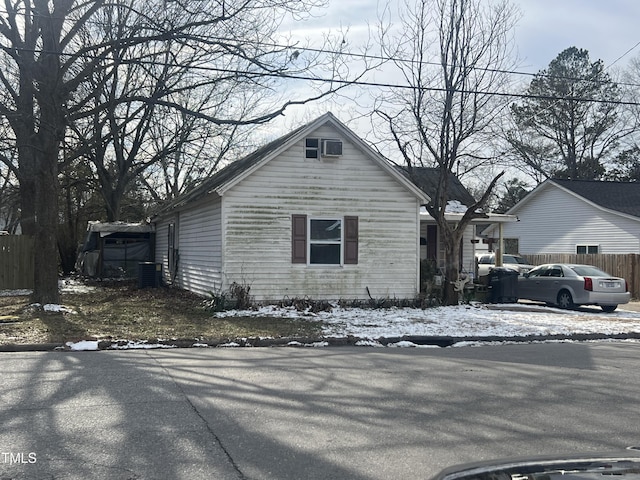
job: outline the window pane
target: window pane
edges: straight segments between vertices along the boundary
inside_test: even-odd
[[[340,264],[340,244],[310,244],[310,264]]]
[[[311,224],[310,241],[324,241],[341,242],[341,220],[311,220]]]
[[[577,245],[576,252],[578,254],[585,254],[587,253],[587,249],[586,246],[580,245],[578,247]]]
[[[307,138],[305,141],[305,158],[319,158],[319,139],[315,138]]]
[[[596,245],[591,245],[587,247],[587,253],[592,254],[597,254],[598,252],[598,246]]]

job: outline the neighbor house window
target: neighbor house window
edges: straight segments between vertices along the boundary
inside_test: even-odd
[[[319,138],[305,138],[305,158],[311,158],[315,159],[319,158],[320,152],[320,142]]]
[[[597,245],[577,245],[576,248],[576,253],[579,254],[598,254],[599,252],[599,246]]]
[[[358,217],[348,216],[341,218],[309,218],[305,215],[292,215],[292,263],[302,263],[312,265],[331,265],[358,264]]]

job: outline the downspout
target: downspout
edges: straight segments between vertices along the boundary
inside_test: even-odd
[[[495,263],[496,267],[502,267],[503,265],[503,251],[504,247],[503,230],[503,223],[501,222],[497,225],[499,225],[499,241],[498,248],[496,252]]]
[[[421,263],[420,247],[421,229],[421,222],[422,222],[420,213],[421,209],[421,204],[420,199],[416,200],[417,204],[417,245],[416,249],[417,261],[417,269],[416,273],[417,279],[417,291],[416,296],[420,296],[421,292]]]

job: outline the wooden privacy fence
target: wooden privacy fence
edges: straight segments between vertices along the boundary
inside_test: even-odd
[[[0,235],[0,290],[13,289],[33,289],[34,285],[34,239],[32,236],[20,235]]]
[[[586,264],[595,266],[613,276],[620,277],[626,279],[629,291],[634,299],[640,299],[640,254],[537,254],[535,255],[522,255],[533,265],[537,265],[551,263],[563,263]]]

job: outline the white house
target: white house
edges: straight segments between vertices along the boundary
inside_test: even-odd
[[[518,217],[519,222],[503,224],[503,237],[521,254],[573,254],[590,253],[613,254],[640,253],[640,183],[563,180],[554,179],[543,182],[516,205],[510,209],[507,213]],[[484,232],[491,236],[497,236],[498,227],[494,225]]]
[[[233,283],[249,286],[251,295],[258,301],[278,300],[289,297],[364,299],[369,296],[407,298],[416,297],[419,288],[420,228],[420,206],[429,200],[427,195],[331,114],[328,113],[224,168],[192,191],[170,204],[153,219],[156,227],[156,261],[162,264],[163,280],[202,295],[224,292]]]

